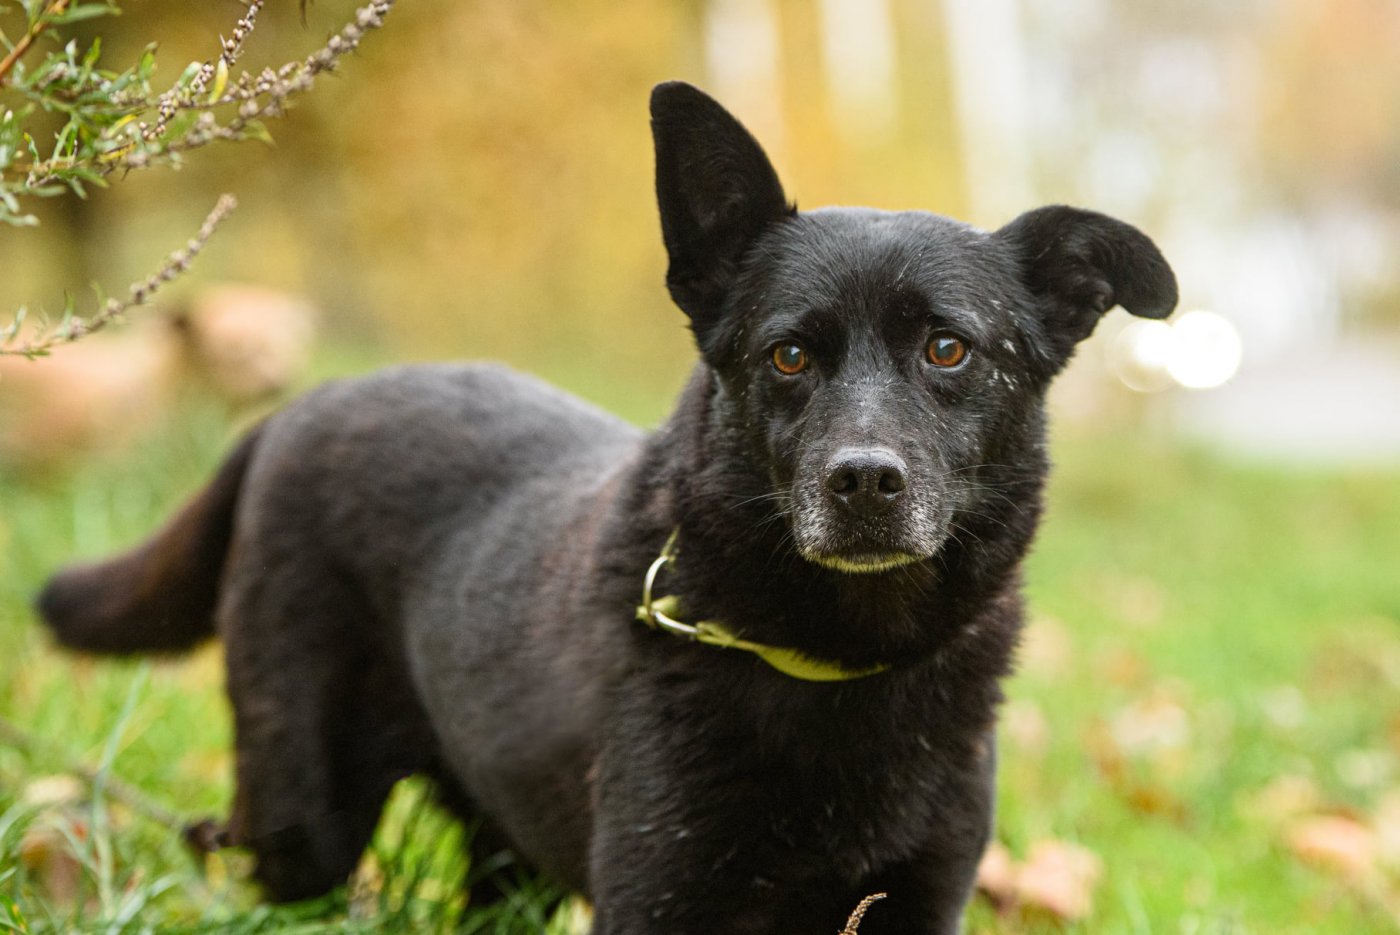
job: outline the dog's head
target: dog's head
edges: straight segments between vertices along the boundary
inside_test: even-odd
[[[722,430],[733,437],[788,523],[797,551],[809,561],[845,572],[877,572],[928,559],[983,510],[996,510],[997,478],[1041,463],[1043,390],[1104,313],[1117,304],[1140,316],[1164,318],[1177,303],[1176,279],[1155,245],[1136,228],[1097,213],[1059,206],[1034,209],[992,234],[931,213],[832,208],[800,213],[787,202],[776,173],[755,139],[715,101],[687,84],[658,85],[651,98],[658,192],[671,295],[689,317],[703,357],[718,377]]]

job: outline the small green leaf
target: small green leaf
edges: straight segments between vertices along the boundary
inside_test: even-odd
[[[0,345],[9,344],[18,333],[27,315],[27,306],[20,306],[15,313],[13,319],[10,324],[0,331]]]
[[[216,67],[214,79],[208,95],[208,103],[215,103],[222,97],[227,87],[229,76],[228,63],[221,57]]]
[[[243,133],[244,138],[257,140],[270,145],[275,145],[275,142],[271,134],[263,123],[259,121],[250,121],[244,126]]]
[[[95,65],[100,58],[101,50],[101,36],[93,38],[90,48],[84,57],[84,64],[90,67]]]
[[[177,80],[178,85],[186,84],[193,79],[202,67],[202,63],[195,61],[191,61],[185,68]]]

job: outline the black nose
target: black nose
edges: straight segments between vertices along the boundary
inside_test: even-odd
[[[873,517],[889,509],[901,495],[906,486],[907,467],[901,458],[885,448],[857,449],[845,448],[838,451],[827,465],[826,487],[836,501],[856,515],[863,518]]]

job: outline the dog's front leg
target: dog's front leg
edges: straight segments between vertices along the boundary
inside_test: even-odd
[[[887,897],[871,906],[860,927],[860,935],[956,935],[975,884],[977,870],[992,833],[995,807],[996,741],[989,730],[968,768],[948,778],[940,797],[944,802],[930,837],[917,855],[893,864],[870,876],[860,888],[865,894],[884,893]]]
[[[886,870],[871,880],[865,888],[872,893],[884,893],[886,897],[870,905],[859,927],[859,935],[955,935],[962,930],[961,922],[975,879],[982,848],[953,846]]]
[[[857,899],[844,889],[838,897],[831,889],[774,880],[775,867],[757,873],[749,862],[741,860],[726,867],[723,862],[746,845],[741,836],[736,836],[728,853],[653,855],[596,867],[606,881],[596,894],[593,935],[716,935],[806,935],[838,931]]]

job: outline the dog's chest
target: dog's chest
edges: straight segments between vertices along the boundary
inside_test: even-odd
[[[896,673],[840,686],[806,683],[758,670],[756,681],[744,686],[695,683],[695,695],[670,686],[670,703],[651,710],[654,728],[666,727],[667,769],[671,787],[666,810],[694,822],[670,831],[727,841],[747,858],[732,858],[779,875],[773,883],[825,880],[848,886],[923,852],[948,833],[958,833],[976,818],[991,769],[990,730],[959,725],[989,725],[991,710],[969,722],[953,716],[946,694],[934,688],[878,685],[872,680],[909,678]],[[683,718],[665,716],[677,703],[690,713]]]
[[[817,705],[794,718],[788,740],[776,749],[771,761],[777,795],[771,796],[772,832],[777,843],[805,852],[826,854],[833,869],[856,881],[885,864],[910,857],[958,817],[950,813],[966,801],[962,789],[979,770],[979,759],[988,749],[960,734],[949,733],[936,698],[903,705],[859,704]]]

